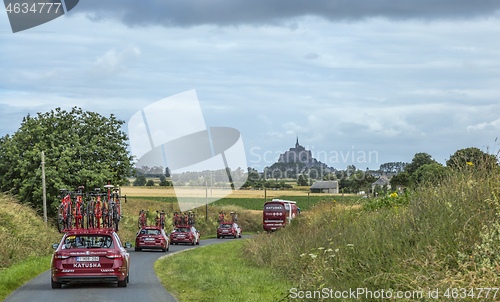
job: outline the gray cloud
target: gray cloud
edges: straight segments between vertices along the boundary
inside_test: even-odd
[[[318,0],[314,1],[296,0],[254,0],[250,1],[222,0],[165,1],[157,0],[144,1],[126,0],[111,0],[107,1],[87,0],[79,3],[74,12],[84,12],[92,20],[115,19],[129,26],[138,26],[159,25],[168,27],[177,26],[183,27],[210,24],[224,26],[241,25],[245,24],[260,25],[268,24],[281,25],[293,18],[308,16],[319,16],[332,21],[359,20],[374,17],[383,17],[396,20],[419,19],[427,20],[440,19],[464,19],[492,15],[500,8],[500,2],[492,0],[476,1],[458,0],[454,1],[444,0],[402,0],[398,1],[382,0]]]

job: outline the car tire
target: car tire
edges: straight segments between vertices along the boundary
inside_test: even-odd
[[[167,246],[166,251],[169,251],[169,246]]]
[[[217,235],[217,239],[220,239],[221,236]]]
[[[118,281],[118,287],[127,287],[127,278],[126,278],[122,281]]]
[[[193,240],[194,241],[190,244],[194,246],[195,245],[195,241]]]
[[[128,274],[126,280],[128,284],[129,282],[129,276]]]
[[[168,250],[166,248],[162,248],[162,252],[166,252]]]
[[[196,245],[199,245],[199,239],[196,243]]]
[[[62,284],[58,282],[56,282],[51,279],[51,285],[52,289],[58,289],[62,287]]]
[[[233,236],[235,240],[237,238],[239,237],[236,235]]]
[[[239,238],[242,238],[242,236],[240,232]]]

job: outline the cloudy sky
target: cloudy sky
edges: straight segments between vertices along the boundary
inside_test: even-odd
[[[6,12],[0,12],[0,136],[14,133],[24,116],[60,107],[68,109],[74,106],[106,115],[112,113],[126,121],[143,108],[163,98],[195,88],[207,126],[225,126],[240,129],[249,164],[260,170],[274,161],[277,154],[293,146],[297,135],[301,144],[321,154],[319,159],[338,169],[354,163],[359,168],[377,169],[381,163],[392,161],[410,161],[416,152],[427,152],[443,164],[456,149],[473,147],[498,151],[495,140],[500,134],[500,1],[442,1],[334,0],[326,1],[258,0],[246,1],[224,0],[164,1],[83,0],[66,15],[40,26],[13,35]]]

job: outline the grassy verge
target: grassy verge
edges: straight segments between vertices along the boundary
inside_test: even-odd
[[[351,288],[367,288],[372,291],[380,290],[425,291],[438,288],[444,293],[447,288],[471,288],[498,287],[500,272],[500,213],[500,182],[499,175],[457,173],[450,176],[437,187],[424,186],[395,200],[387,200],[376,206],[345,208],[328,201],[319,204],[311,211],[294,220],[289,227],[274,233],[253,237],[244,253],[245,257],[260,266],[266,267],[286,276],[294,284],[304,290],[308,289],[333,288],[344,290]]]
[[[182,302],[187,301],[276,301],[285,297],[292,286],[282,277],[274,273],[271,269],[253,264],[241,256],[241,251],[245,245],[244,240],[232,241],[191,250],[169,257],[160,260],[155,263],[155,270],[161,281],[162,285]]]
[[[30,257],[23,261],[16,263],[5,269],[0,270],[0,301],[2,301],[11,293],[19,287],[28,281],[50,268],[51,255],[41,257]],[[49,287],[49,283],[47,279],[47,287]]]

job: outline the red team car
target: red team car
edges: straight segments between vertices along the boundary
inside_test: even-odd
[[[140,251],[144,249],[160,249],[164,252],[169,251],[170,241],[165,232],[160,226],[147,226],[143,227],[137,235],[135,245],[135,251]]]
[[[68,284],[88,282],[117,282],[119,287],[126,287],[129,280],[129,255],[125,248],[131,248],[131,244],[126,242],[124,247],[114,229],[73,229],[66,232],[59,244],[54,244],[52,248],[56,249],[51,262],[51,284],[52,288],[61,288],[62,284]]]
[[[222,222],[219,226],[217,230],[217,238],[223,238],[227,236],[232,236],[235,238],[239,237],[240,239],[241,237],[241,228],[236,223],[232,222]]]
[[[182,243],[186,243],[194,245],[196,244],[199,245],[200,236],[198,231],[192,226],[187,225],[183,226],[181,225],[177,225],[174,229],[170,235],[170,241],[174,244]]]

